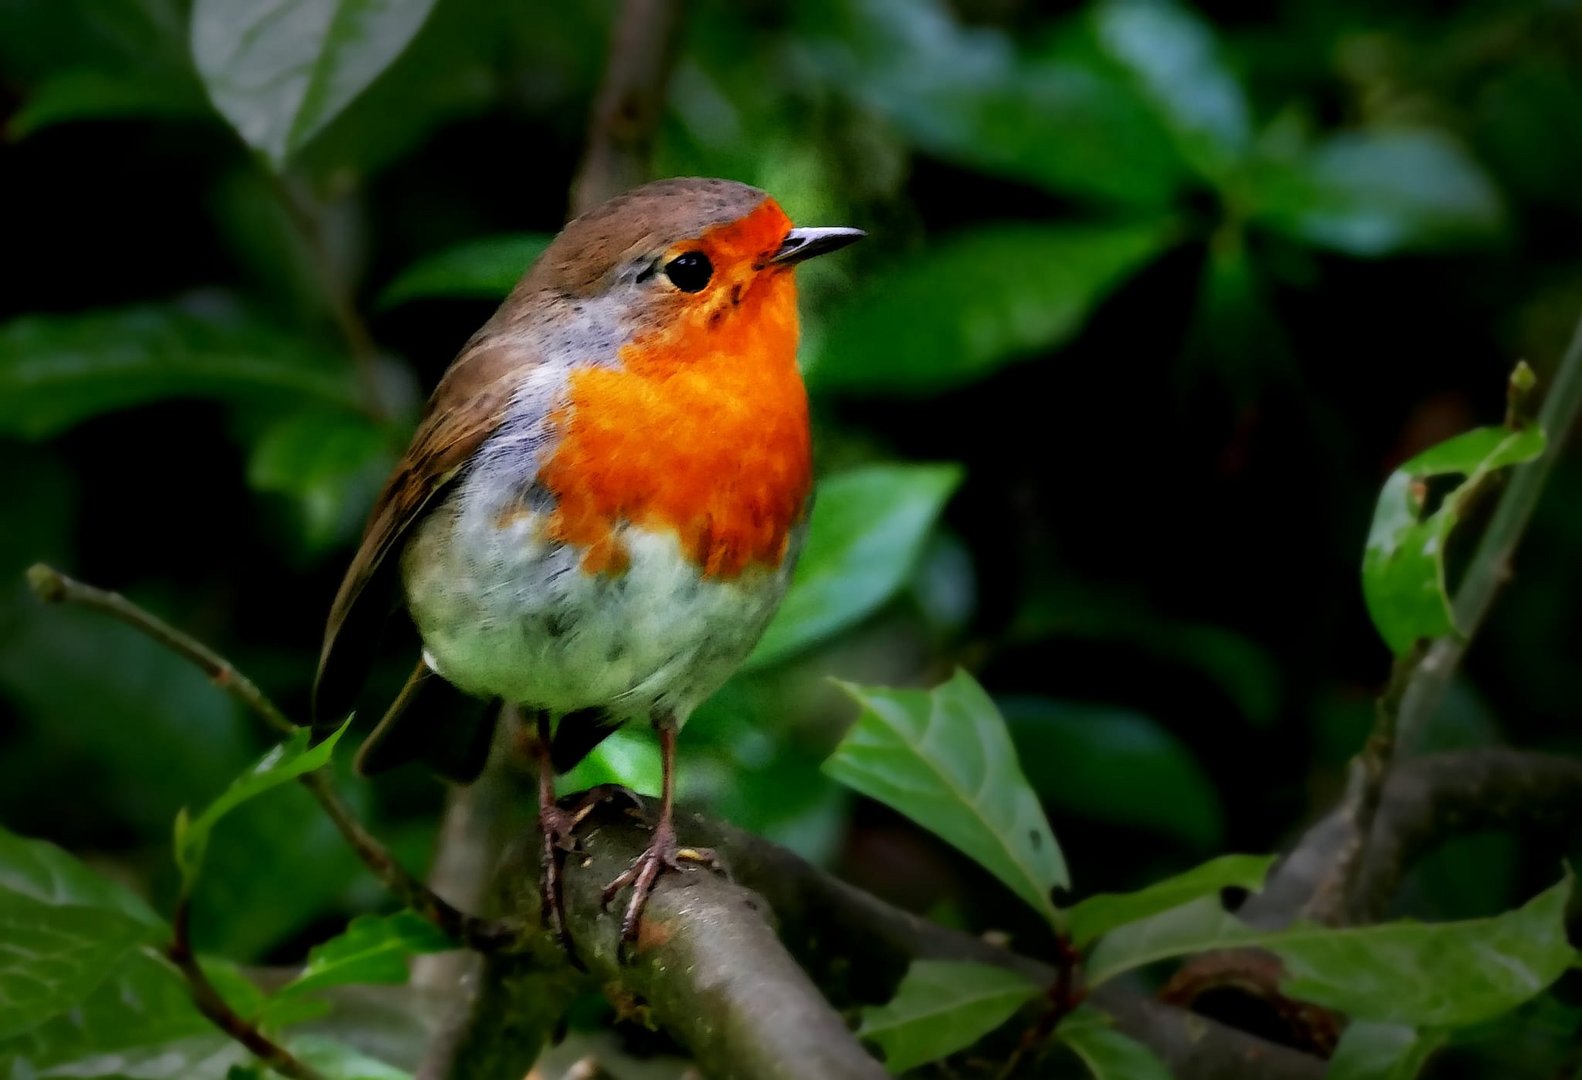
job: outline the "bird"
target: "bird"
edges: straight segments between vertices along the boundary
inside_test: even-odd
[[[656,731],[663,765],[659,813],[648,846],[601,894],[605,907],[630,888],[621,924],[622,943],[635,942],[646,901],[660,875],[690,863],[713,863],[712,853],[679,845],[673,819],[677,737],[692,711],[724,683],[749,655],[785,595],[805,533],[814,490],[808,400],[798,364],[797,265],[863,238],[859,228],[796,228],[777,201],[759,188],[724,179],[675,178],[652,182],[613,198],[568,222],[442,374],[407,450],[384,485],[329,611],[313,693],[313,725],[321,737],[354,712],[375,662],[406,639],[417,657],[410,678],[356,755],[358,771],[368,776],[415,759],[454,782],[471,782],[485,766],[500,706],[518,706],[532,721],[530,747],[537,766],[543,912],[569,953],[559,871],[580,815],[557,804],[553,781],[624,723],[647,723]]]

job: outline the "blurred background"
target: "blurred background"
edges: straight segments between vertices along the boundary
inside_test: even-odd
[[[656,143],[656,175],[720,175],[765,187],[799,223],[860,225],[872,239],[803,271],[804,348],[828,515],[805,606],[686,730],[681,791],[695,804],[782,841],[883,896],[963,926],[1027,929],[1013,900],[964,858],[891,813],[849,797],[817,770],[855,710],[825,677],[929,686],[964,665],[1000,700],[1083,893],[1138,885],[1222,851],[1275,851],[1333,799],[1390,663],[1362,605],[1357,572],[1375,495],[1393,466],[1434,441],[1502,415],[1506,374],[1518,358],[1550,372],[1582,307],[1582,5],[1565,0],[1156,4],[1006,0],[699,0],[689,6]],[[198,75],[230,27],[192,24],[185,0],[0,0],[0,507],[0,717],[0,822],[61,844],[151,896],[169,901],[169,824],[178,807],[204,803],[267,744],[266,735],[180,661],[108,620],[35,604],[19,577],[37,559],[129,595],[220,649],[296,715],[304,710],[325,614],[374,494],[440,372],[562,220],[608,49],[614,5],[438,0],[408,46],[338,113],[273,134],[249,128],[247,71],[213,102]],[[1577,749],[1582,640],[1582,461],[1560,460],[1516,572],[1425,744]],[[245,807],[221,830],[197,903],[198,944],[246,961],[288,962],[382,896],[303,793],[291,787]],[[1459,839],[1418,868],[1402,904],[1424,918],[1494,913],[1554,878],[1508,836]],[[415,771],[345,786],[409,863],[426,864],[444,789]],[[640,731],[611,741],[569,784],[616,776],[652,787],[658,758]]]

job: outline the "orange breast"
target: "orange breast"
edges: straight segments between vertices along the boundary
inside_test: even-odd
[[[539,481],[559,499],[548,527],[552,539],[586,548],[582,566],[590,572],[621,573],[627,559],[614,530],[623,522],[676,533],[683,550],[706,576],[730,578],[755,565],[777,566],[786,554],[789,532],[802,513],[812,480],[807,398],[796,366],[797,324],[794,280],[789,272],[770,270],[759,272],[727,312],[706,304],[683,309],[663,330],[635,340],[621,351],[621,367],[584,368],[570,375],[568,404],[549,419],[559,443],[540,470]]]

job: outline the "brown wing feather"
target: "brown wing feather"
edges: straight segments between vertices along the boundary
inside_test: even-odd
[[[400,546],[412,528],[437,501],[437,496],[458,477],[481,445],[499,426],[526,370],[537,360],[525,350],[483,340],[465,350],[440,381],[409,448],[377,499],[359,548],[343,580],[329,613],[314,692],[315,725],[337,725],[352,708],[375,657],[384,625],[399,601],[397,566]]]

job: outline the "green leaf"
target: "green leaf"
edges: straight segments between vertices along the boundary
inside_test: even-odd
[[[1137,891],[1121,894],[1100,894],[1086,898],[1067,911],[1069,933],[1075,946],[1082,947],[1120,926],[1146,918],[1231,887],[1255,891],[1261,888],[1275,856],[1226,855]]]
[[[1570,875],[1517,910],[1488,918],[1433,924],[1405,921],[1364,927],[1335,929],[1303,924],[1280,930],[1261,930],[1245,925],[1225,911],[1212,895],[1116,929],[1098,941],[1086,965],[1089,986],[1099,985],[1124,971],[1165,958],[1236,946],[1262,946],[1280,957],[1287,975],[1281,989],[1289,996],[1342,1011],[1353,1018],[1436,1028],[1467,1025],[1504,1013],[1543,991],[1576,959],[1566,937],[1563,916],[1573,882]]]
[[[352,722],[349,717],[338,729],[315,745],[309,746],[313,733],[308,727],[296,731],[283,743],[275,747],[240,776],[196,817],[189,817],[185,809],[177,816],[175,831],[175,855],[185,883],[190,886],[199,873],[212,830],[221,818],[243,804],[271,790],[319,768],[328,763],[339,740]]]
[[[1493,917],[1440,924],[1405,922],[1328,932],[1298,929],[1266,945],[1282,959],[1288,976],[1282,987],[1288,995],[1339,1010],[1352,1017],[1435,1028],[1461,1026],[1489,1019],[1510,1010],[1547,989],[1578,957],[1567,939],[1564,917],[1574,878],[1570,874],[1520,908]]]
[[[16,1035],[75,1005],[97,987],[120,958],[138,944],[154,935],[149,927],[118,913],[99,908],[45,905],[0,892],[0,1038]]]
[[[980,379],[1013,360],[1049,350],[1074,336],[1094,307],[1119,284],[1160,253],[1170,240],[1171,230],[1159,224],[985,226],[937,241],[889,269],[866,276],[862,290],[829,315],[824,337],[812,351],[807,376],[815,391],[886,391],[912,394],[935,393]]]
[[[1090,1007],[1084,1007],[1064,1019],[1056,1029],[1055,1038],[1074,1052],[1085,1064],[1090,1074],[1098,1080],[1170,1080],[1170,1073],[1163,1063],[1145,1046],[1113,1028],[1109,1017]]]
[[[1141,90],[1174,137],[1183,158],[1208,180],[1223,180],[1246,152],[1250,142],[1249,108],[1241,84],[1226,67],[1211,26],[1188,7],[1168,0],[1105,0],[1092,9],[1095,32],[1102,47],[1134,76]]]
[[[913,961],[890,1003],[864,1009],[857,1037],[875,1043],[883,1052],[885,1065],[891,1073],[898,1074],[965,1049],[1010,1019],[1022,1005],[1040,995],[1041,987],[1014,971],[974,963],[920,960]]]
[[[39,1025],[87,998],[107,977],[119,961],[137,945],[166,933],[161,921],[137,898],[92,872],[57,847],[43,842],[25,839],[0,829],[0,1039],[12,1037]]]
[[[503,299],[542,253],[552,238],[546,234],[524,233],[490,236],[468,241],[424,257],[399,274],[381,293],[378,303],[383,307],[391,307],[411,300],[442,297],[457,298]]]
[[[91,908],[115,913],[157,931],[163,931],[165,923],[146,903],[123,887],[90,870],[71,854],[48,842],[20,837],[0,827],[0,894],[52,906]]]
[[[1445,558],[1450,535],[1476,493],[1494,471],[1538,458],[1545,446],[1544,432],[1531,424],[1516,432],[1492,426],[1465,432],[1427,450],[1401,465],[1386,481],[1376,506],[1363,560],[1363,590],[1368,610],[1381,636],[1398,655],[1410,649],[1419,639],[1437,637],[1456,630],[1445,575]],[[1439,508],[1424,516],[1428,479],[1448,475],[1463,475],[1465,480],[1445,496]]]
[[[1201,850],[1217,847],[1225,825],[1218,790],[1189,747],[1155,719],[1126,708],[1025,697],[997,698],[1028,780],[1045,804],[1083,818],[1114,823],[1179,838]],[[1150,792],[1149,799],[1137,799],[1137,790]]]
[[[1325,1074],[1325,1080],[1413,1080],[1421,1071],[1430,1055],[1444,1043],[1445,1035],[1440,1032],[1421,1032],[1404,1025],[1366,1021],[1354,1021],[1348,1025],[1335,1049]]]
[[[571,770],[556,779],[557,788],[563,795],[609,783],[615,783],[639,793],[657,796],[661,789],[663,765],[657,742],[651,731],[637,730],[631,727],[622,727],[613,732]]]
[[[96,414],[169,398],[214,397],[236,402],[277,401],[289,403],[313,401],[352,406],[356,394],[346,364],[227,304],[206,302],[183,305],[143,306],[59,315],[33,315],[0,325],[0,434],[36,439],[48,437]]]
[[[797,6],[803,18],[803,50],[811,67],[842,97],[852,97],[887,120],[922,151],[962,165],[1104,203],[1153,208],[1168,207],[1181,181],[1184,165],[1149,102],[1086,40],[1068,40],[1026,48],[998,29],[962,26],[940,0],[916,0],[903,4],[880,0],[838,0]]]
[[[33,89],[6,126],[9,137],[19,140],[53,125],[88,120],[159,117],[163,119],[207,115],[207,106],[196,80],[189,78],[159,77],[140,72],[113,72],[89,69],[69,69],[54,74]]]
[[[383,1062],[343,1042],[318,1035],[303,1035],[291,1041],[290,1048],[303,1063],[314,1069],[328,1080],[411,1080],[411,1074]]]
[[[105,981],[68,1011],[59,1014],[17,1038],[0,1041],[0,1076],[32,1075],[30,1070],[47,1075],[87,1077],[148,1075],[194,1077],[208,1075],[199,1065],[230,1049],[239,1059],[245,1052],[195,1009],[189,987],[171,964],[151,948],[134,949],[108,971]],[[148,1061],[157,1061],[165,1071],[156,1073],[138,1071]]]
[[[300,523],[303,538],[309,550],[322,550],[356,537],[382,481],[393,465],[397,450],[390,430],[359,411],[308,409],[294,412],[268,427],[254,446],[248,464],[248,482],[257,490],[290,498]]]
[[[1361,257],[1375,257],[1489,241],[1498,235],[1505,217],[1497,190],[1479,165],[1452,139],[1432,129],[1349,133],[1335,136],[1292,159],[1260,162],[1249,173],[1252,218],[1263,225],[1310,244]]]
[[[954,465],[882,465],[853,470],[820,482],[806,539],[789,592],[747,663],[748,668],[771,664],[832,635],[874,611],[897,592],[907,580],[946,501],[960,484],[962,471]]]
[[[457,945],[432,924],[413,911],[404,910],[388,916],[362,915],[352,919],[344,933],[310,950],[308,961],[302,973],[273,996],[271,1003],[319,989],[352,983],[405,983],[409,976],[407,960],[415,955],[453,949]]]
[[[862,707],[859,718],[824,766],[826,773],[860,793],[894,808],[978,861],[1053,924],[1059,920],[1050,892],[1070,885],[1065,861],[1036,796],[1024,777],[1004,723],[992,701],[968,673],[958,670],[951,680],[929,691],[875,688],[841,684]]]
[[[427,18],[435,0],[239,0],[196,0],[191,22],[191,47],[196,64],[214,102],[246,142],[260,150],[277,170],[362,92],[404,50]]]

